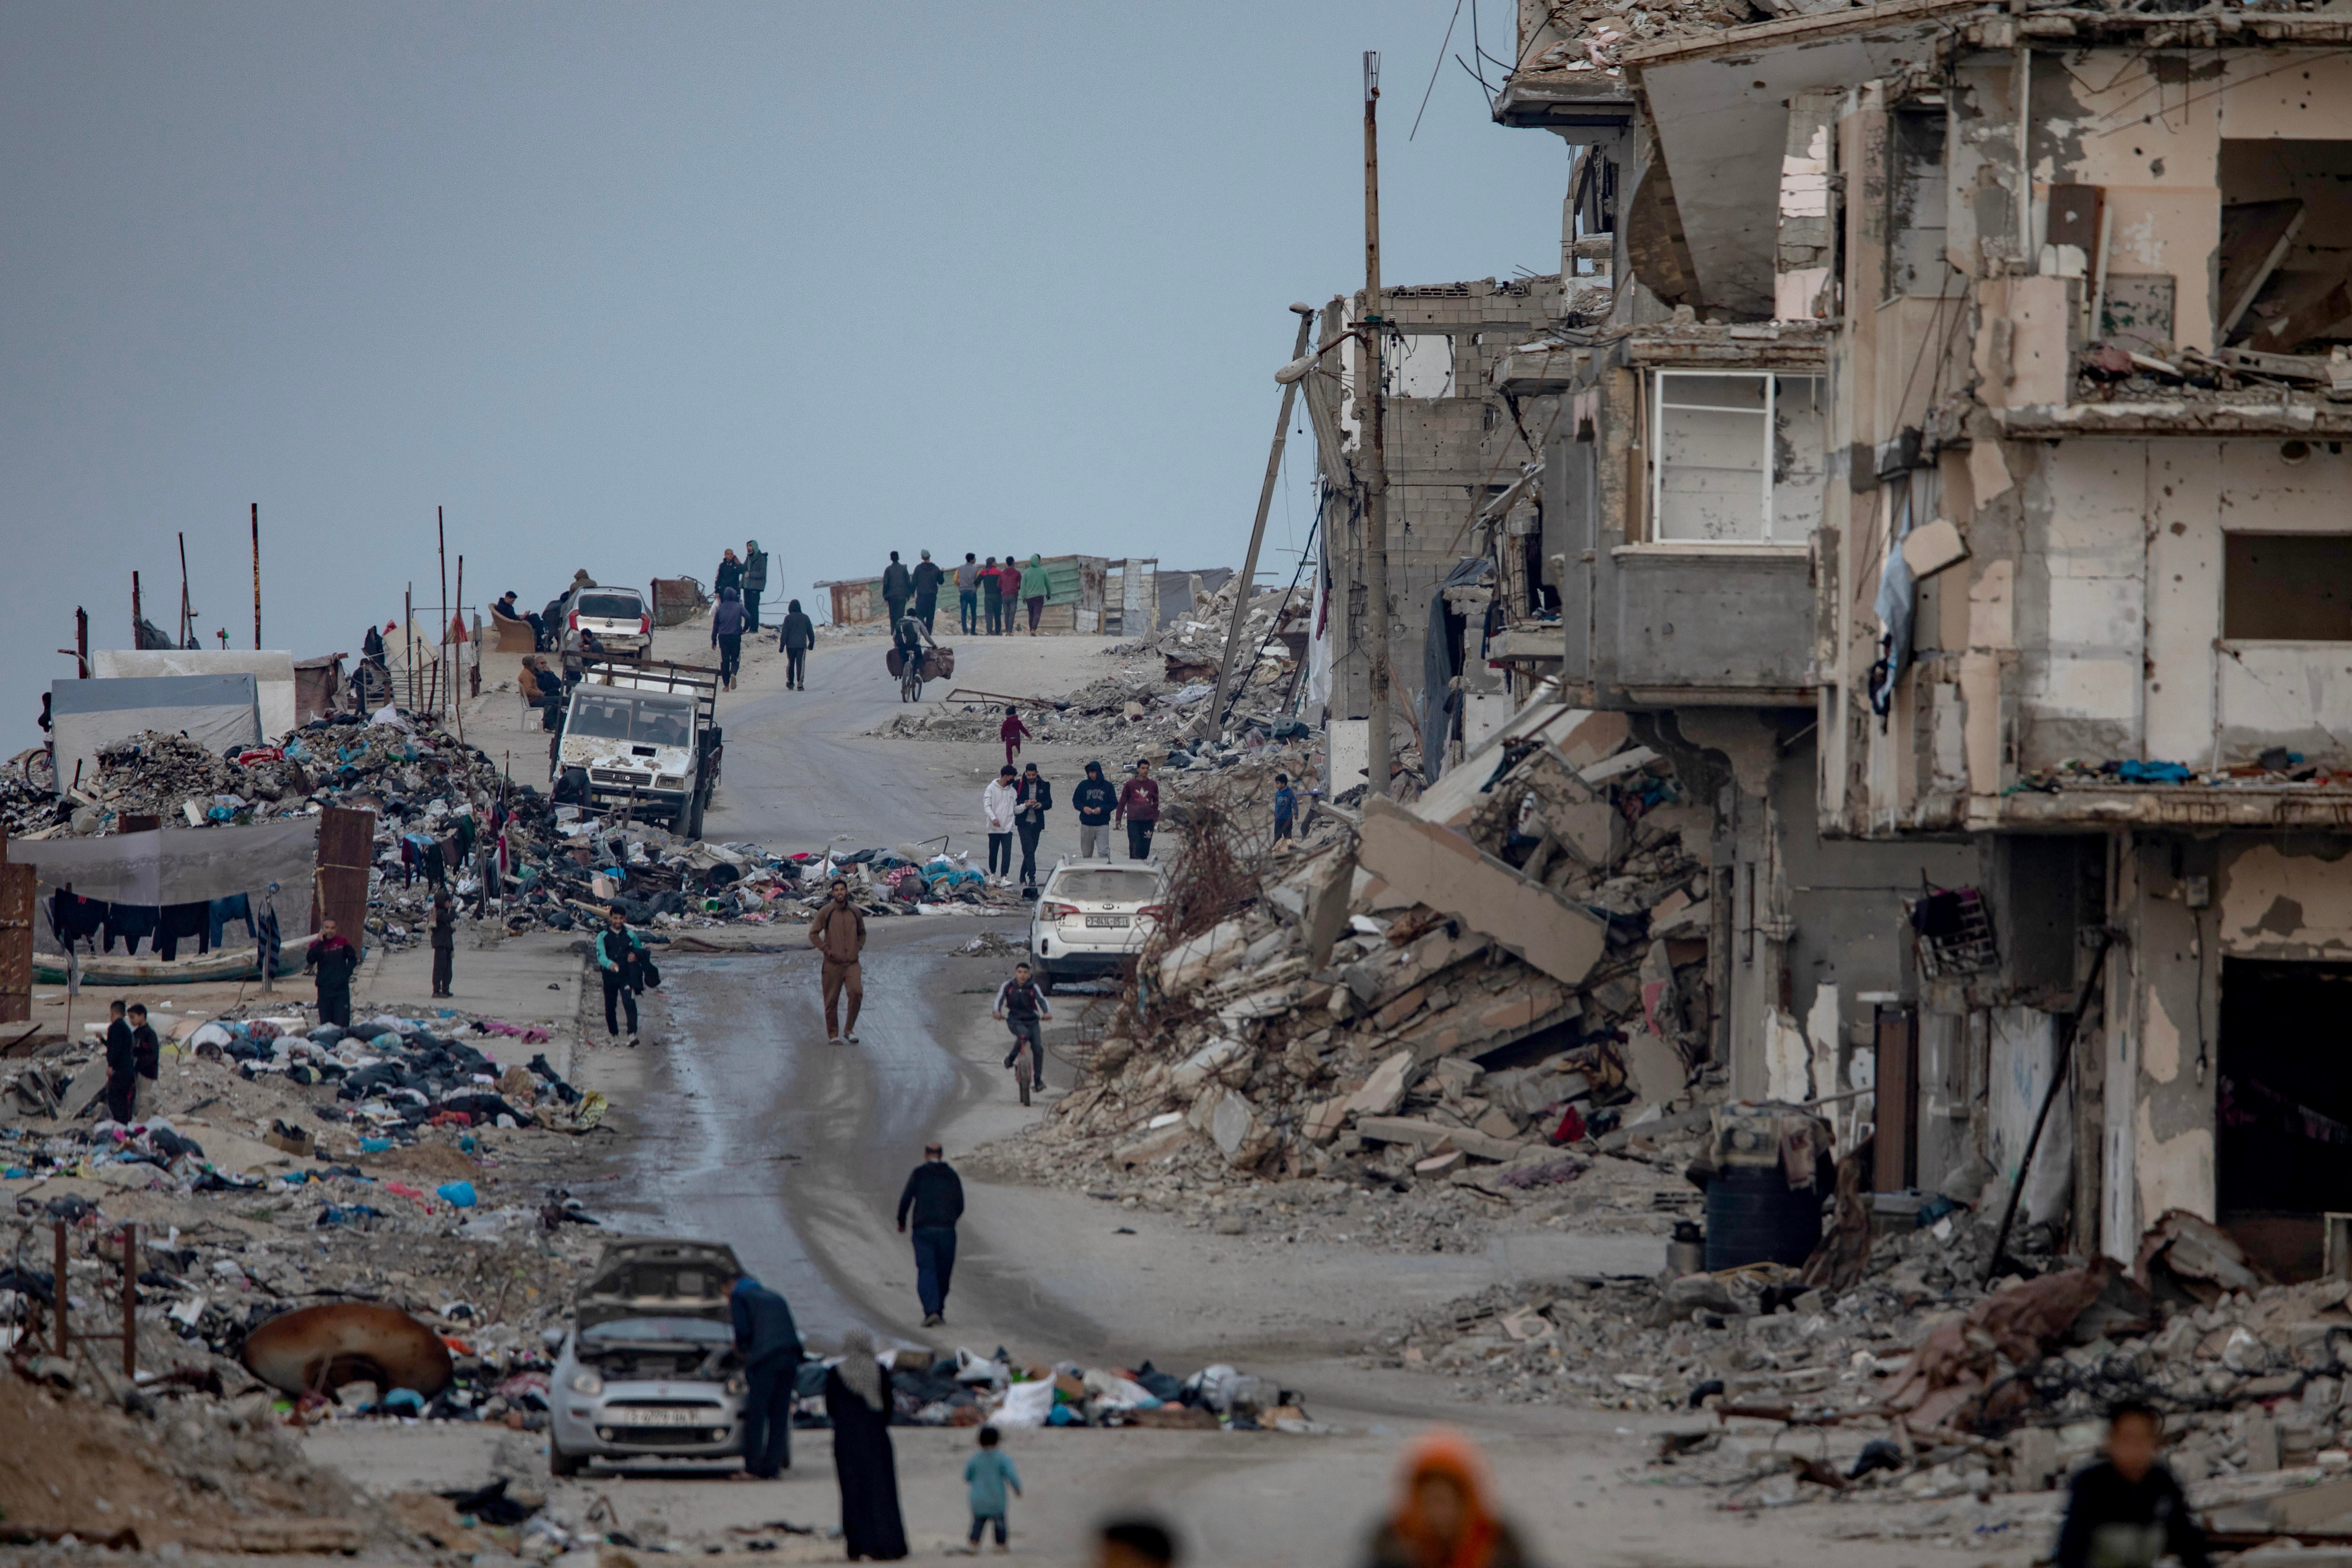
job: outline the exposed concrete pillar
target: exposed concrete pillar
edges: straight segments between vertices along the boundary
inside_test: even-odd
[[[1780,182],[1774,315],[1783,321],[1813,321],[1832,314],[1827,298],[1832,258],[1831,153],[1832,129],[1843,91],[1832,89],[1803,89],[1791,99]]]

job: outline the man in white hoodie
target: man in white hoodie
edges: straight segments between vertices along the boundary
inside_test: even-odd
[[[998,886],[1009,883],[1013,864],[1013,842],[1017,802],[1017,777],[1014,767],[1008,763],[1002,768],[999,777],[984,789],[982,805],[986,819],[989,847],[988,871],[991,877],[998,879]]]

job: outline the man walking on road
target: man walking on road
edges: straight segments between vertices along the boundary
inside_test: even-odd
[[[1049,576],[1043,565],[1039,555],[1033,552],[1025,568],[1019,569],[1020,593],[1026,604],[1029,636],[1037,636],[1042,613],[1051,591]]]
[[[1024,739],[1033,738],[1033,732],[1022,722],[1014,707],[1008,705],[1004,711],[1004,717],[1000,726],[1000,737],[1005,747],[1005,764],[1009,767],[1014,763]]]
[[[929,551],[924,549],[920,553],[920,560],[909,576],[915,597],[915,614],[920,619],[927,633],[933,631],[937,597],[946,574],[932,561]]]
[[[961,634],[967,637],[976,635],[980,569],[973,552],[968,552],[962,563],[956,568],[955,576],[957,587]]]
[[[1029,963],[1017,963],[1013,977],[1001,985],[993,1005],[992,1016],[1007,1025],[1015,1044],[1004,1065],[1014,1068],[1022,1103],[1028,1105],[1032,1088],[1043,1089],[1042,1071],[1043,1056],[1041,1021],[1050,1021],[1050,1007],[1041,988],[1034,983]],[[1030,1058],[1025,1072],[1017,1063],[1024,1042]]]
[[[1036,853],[1043,828],[1044,814],[1054,806],[1051,784],[1039,774],[1035,763],[1028,763],[1015,788],[1015,828],[1022,847],[1021,879],[1024,887],[1034,888],[1037,885]]]
[[[814,645],[814,626],[810,618],[803,611],[799,600],[793,599],[788,602],[788,612],[782,623],[780,634],[780,648],[787,657],[788,689],[805,690],[805,663],[807,652]]]
[[[747,626],[747,611],[735,588],[720,589],[719,601],[713,612],[711,643],[720,652],[719,676],[724,688],[733,689],[740,668],[742,637]]]
[[[863,915],[850,903],[847,879],[836,878],[831,886],[829,901],[810,922],[810,942],[822,953],[821,984],[828,1045],[857,1044],[856,1026],[862,1003],[862,949],[867,937]],[[845,993],[847,1007],[845,1026],[839,1022],[838,1005]]]
[[[321,1023],[349,1027],[351,1016],[350,982],[360,962],[360,953],[351,942],[341,934],[336,921],[329,919],[321,921],[320,930],[305,958],[305,967],[317,969],[317,1005]]]
[[[1003,608],[1001,630],[1005,635],[1011,635],[1016,630],[1022,589],[1022,570],[1009,551],[999,569]]]
[[[1003,765],[997,779],[983,790],[983,807],[988,840],[988,874],[1009,882],[1013,866],[1012,841],[1018,803],[1018,789],[1014,769],[1009,762]]]
[[[1125,819],[1130,860],[1148,859],[1160,810],[1159,785],[1150,774],[1150,763],[1148,758],[1138,759],[1133,774],[1122,785],[1113,822]]]
[[[897,1207],[898,1229],[907,1234],[911,1207],[913,1225],[911,1240],[917,1266],[919,1296],[925,1313],[923,1327],[941,1325],[956,1254],[956,1226],[965,1207],[959,1174],[944,1162],[942,1147],[936,1142],[926,1145],[923,1162],[908,1176]]]
[[[760,618],[761,597],[767,584],[768,556],[755,540],[747,541],[741,584],[742,597],[746,611],[748,631],[754,634],[761,630]]]
[[[608,909],[606,928],[597,935],[593,950],[602,985],[609,1042],[617,1043],[619,1032],[616,1002],[626,1011],[629,1047],[639,1045],[639,1019],[636,997],[640,985],[644,950],[641,939],[628,929],[623,910],[614,907]]]
[[[1118,795],[1104,777],[1100,762],[1091,761],[1085,764],[1086,778],[1072,791],[1071,803],[1077,814],[1080,858],[1109,858],[1110,822],[1118,803]]]
[[[772,1479],[790,1466],[790,1438],[795,1375],[805,1353],[786,1300],[747,1273],[737,1279],[730,1295],[735,1348],[744,1363],[742,1374],[747,1384],[742,1408],[742,1455],[745,1473],[752,1479]]]
[[[453,996],[455,920],[454,904],[449,891],[445,889],[435,892],[429,934],[432,961],[432,996],[437,1000]]]
[[[889,612],[888,624],[894,628],[904,616],[908,602],[911,595],[911,577],[908,568],[900,562],[898,552],[891,551],[889,563],[881,576],[881,589]]]

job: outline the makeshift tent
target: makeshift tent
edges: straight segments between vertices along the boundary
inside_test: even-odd
[[[60,954],[64,948],[49,918],[51,895],[60,891],[106,905],[153,911],[168,907],[206,904],[244,895],[255,918],[274,908],[286,949],[297,952],[310,927],[319,819],[305,817],[245,826],[149,830],[85,838],[17,839],[8,845],[10,862],[33,866],[37,878],[36,952]],[[254,943],[240,921],[223,931],[223,947],[249,947]]]
[[[269,742],[281,738],[301,721],[298,715],[296,662],[287,651],[129,650],[101,649],[91,653],[92,675],[100,679],[249,674],[256,679],[262,738]]]
[[[224,752],[229,746],[258,744],[261,739],[257,682],[251,673],[55,680],[50,690],[58,792],[95,775],[100,748],[146,731],[184,734],[208,750]]]

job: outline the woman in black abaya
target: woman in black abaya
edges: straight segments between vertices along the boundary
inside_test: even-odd
[[[833,1449],[841,1495],[841,1525],[849,1559],[894,1561],[907,1557],[908,1550],[896,1483],[894,1452],[887,1431],[892,1409],[891,1394],[870,1332],[855,1329],[844,1337],[842,1361],[826,1373],[823,1394],[833,1429]]]

